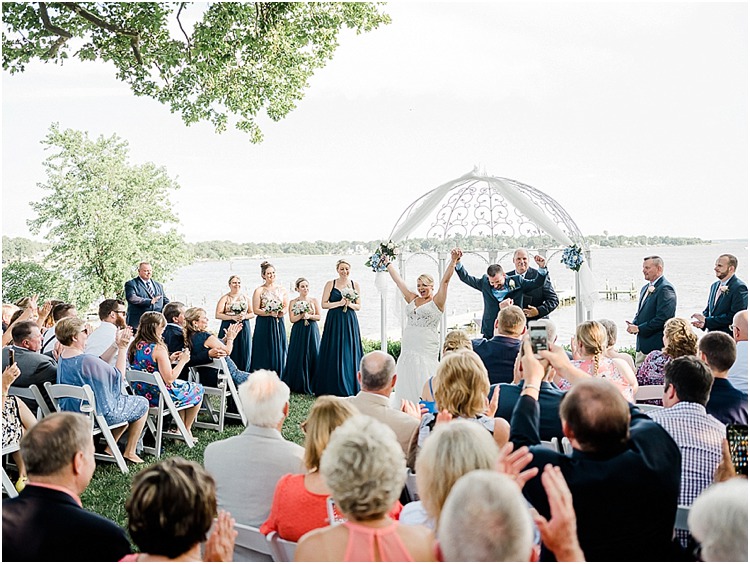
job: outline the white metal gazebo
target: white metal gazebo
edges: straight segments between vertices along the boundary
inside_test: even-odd
[[[475,168],[472,172],[443,184],[424,194],[405,209],[394,226],[388,239],[398,244],[412,236],[448,240],[456,237],[481,236],[492,238],[492,249],[466,249],[486,258],[487,263],[498,262],[498,253],[511,254],[513,249],[508,250],[504,240],[511,237],[547,235],[560,246],[542,250],[548,259],[566,247],[574,244],[582,248],[586,260],[579,271],[575,273],[576,323],[591,318],[596,292],[590,266],[590,255],[578,226],[564,208],[554,199],[538,189],[511,179],[489,176]],[[387,295],[381,285],[381,343],[384,351],[387,343]],[[448,252],[427,253],[437,265],[440,279],[445,270]],[[403,276],[408,258],[402,253],[399,258],[399,268]],[[446,336],[447,315],[444,311],[441,327],[441,340]],[[379,272],[378,277],[388,276]]]

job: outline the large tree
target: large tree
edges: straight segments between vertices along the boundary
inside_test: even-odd
[[[76,282],[78,294],[92,297],[122,295],[124,281],[132,276],[139,260],[149,260],[153,266],[155,277],[164,278],[189,259],[185,242],[172,226],[179,223],[169,199],[169,192],[178,188],[176,181],[170,178],[164,168],[148,163],[137,165],[129,164],[128,144],[115,135],[90,140],[87,133],[70,129],[63,131],[54,123],[43,143],[51,153],[44,162],[47,179],[38,185],[49,192],[41,201],[30,204],[38,216],[28,222],[33,234],[47,229],[46,237],[51,246],[46,262]]]
[[[117,70],[117,77],[129,84],[135,94],[153,97],[181,114],[186,124],[208,119],[220,131],[224,131],[231,115],[238,129],[248,132],[253,142],[263,139],[255,118],[262,108],[271,119],[278,121],[294,108],[315,69],[323,67],[333,56],[342,26],[359,32],[371,30],[391,20],[374,3],[340,2],[219,2],[206,4],[155,2],[45,3],[4,2],[2,6],[3,24],[3,68],[13,73],[23,71],[28,62],[35,59],[60,63],[69,57],[112,62]],[[197,22],[191,27],[187,21],[187,12]]]

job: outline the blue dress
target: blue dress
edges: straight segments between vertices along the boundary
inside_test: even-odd
[[[57,383],[81,386],[88,384],[92,388],[95,398],[97,413],[104,416],[106,422],[110,425],[138,420],[148,411],[149,403],[145,397],[127,395],[122,392],[123,377],[118,370],[94,355],[88,354],[83,354],[70,358],[60,358],[58,362],[57,375]],[[59,405],[63,411],[80,412],[80,401],[73,398],[62,398]]]
[[[360,389],[356,376],[363,353],[359,324],[356,312],[348,307],[346,312],[342,306],[328,310],[321,342],[317,366],[314,380],[312,384],[315,395],[333,395],[344,397],[356,395]],[[336,302],[342,299],[341,293],[334,284],[329,298],[329,302]]]
[[[234,362],[239,370],[249,372],[251,363],[252,335],[250,321],[246,319],[242,321],[242,328],[233,342],[233,348],[230,357]],[[226,335],[227,328],[235,322],[225,320],[221,322],[218,338],[221,339]]]
[[[198,383],[176,379],[170,384],[165,384],[176,407],[198,405],[203,401],[204,387]],[[159,372],[157,363],[153,358],[153,352],[157,343],[147,343],[141,340],[136,346],[133,362],[131,364],[132,369],[150,373]],[[136,395],[147,397],[151,407],[157,407],[159,403],[159,390],[157,386],[137,381],[133,386],[133,390]]]
[[[320,343],[320,334],[317,321],[309,320],[307,326],[304,319],[293,324],[291,331],[288,354],[283,380],[289,387],[292,392],[312,394],[311,379],[315,374]]]
[[[282,379],[287,353],[287,339],[284,318],[265,316],[258,316],[256,320],[252,343],[253,353],[251,359],[250,373],[262,369],[272,370]],[[281,297],[265,290],[261,295],[261,308],[265,308],[266,300],[270,297],[281,301]]]

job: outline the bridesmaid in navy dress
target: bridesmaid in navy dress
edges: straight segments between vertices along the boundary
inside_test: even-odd
[[[356,312],[361,308],[361,299],[349,300],[343,296],[342,291],[353,290],[359,295],[360,289],[358,284],[349,280],[350,264],[341,259],[337,263],[338,278],[325,284],[321,308],[328,310],[321,342],[316,374],[313,384],[314,393],[318,396],[328,394],[343,397],[357,395],[359,388],[356,376],[363,353],[359,324]]]
[[[261,369],[266,369],[274,371],[282,378],[287,352],[287,337],[285,328],[284,317],[288,307],[288,299],[285,289],[275,283],[276,277],[275,268],[265,260],[261,265],[261,276],[265,283],[254,290],[252,301],[253,311],[257,317],[252,345],[253,353],[251,359],[251,372]]]
[[[254,317],[251,300],[241,290],[241,279],[236,275],[232,275],[228,282],[230,291],[222,296],[217,304],[215,317],[222,321],[219,331],[218,338],[223,340],[229,326],[238,322],[242,324],[242,329],[235,340],[233,348],[230,356],[240,371],[250,371],[251,345],[252,333],[249,320]]]
[[[309,297],[309,282],[304,278],[299,278],[295,284],[295,289],[300,293],[298,297],[289,302],[289,317],[293,325],[291,331],[287,360],[283,379],[292,392],[312,394],[311,379],[315,374],[320,343],[320,335],[318,325],[320,318],[321,309],[317,299]],[[301,309],[306,303],[308,311],[297,314],[295,310],[295,305]]]

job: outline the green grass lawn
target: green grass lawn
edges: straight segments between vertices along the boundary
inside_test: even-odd
[[[146,463],[139,465],[129,465],[130,473],[122,474],[116,465],[104,462],[97,462],[97,467],[91,483],[81,497],[84,507],[108,518],[114,521],[124,528],[126,523],[125,502],[129,494],[133,476],[140,470],[156,462],[156,457],[149,455],[142,455]],[[183,442],[169,439],[164,440],[162,458],[177,456],[203,464],[204,451],[208,444],[239,434],[245,429],[242,425],[230,420],[231,424],[225,423],[224,432],[194,428],[193,433],[198,443],[190,450]],[[299,394],[291,394],[289,415],[284,424],[282,431],[283,437],[302,446],[304,437],[299,424],[305,420],[315,398],[311,396]]]

